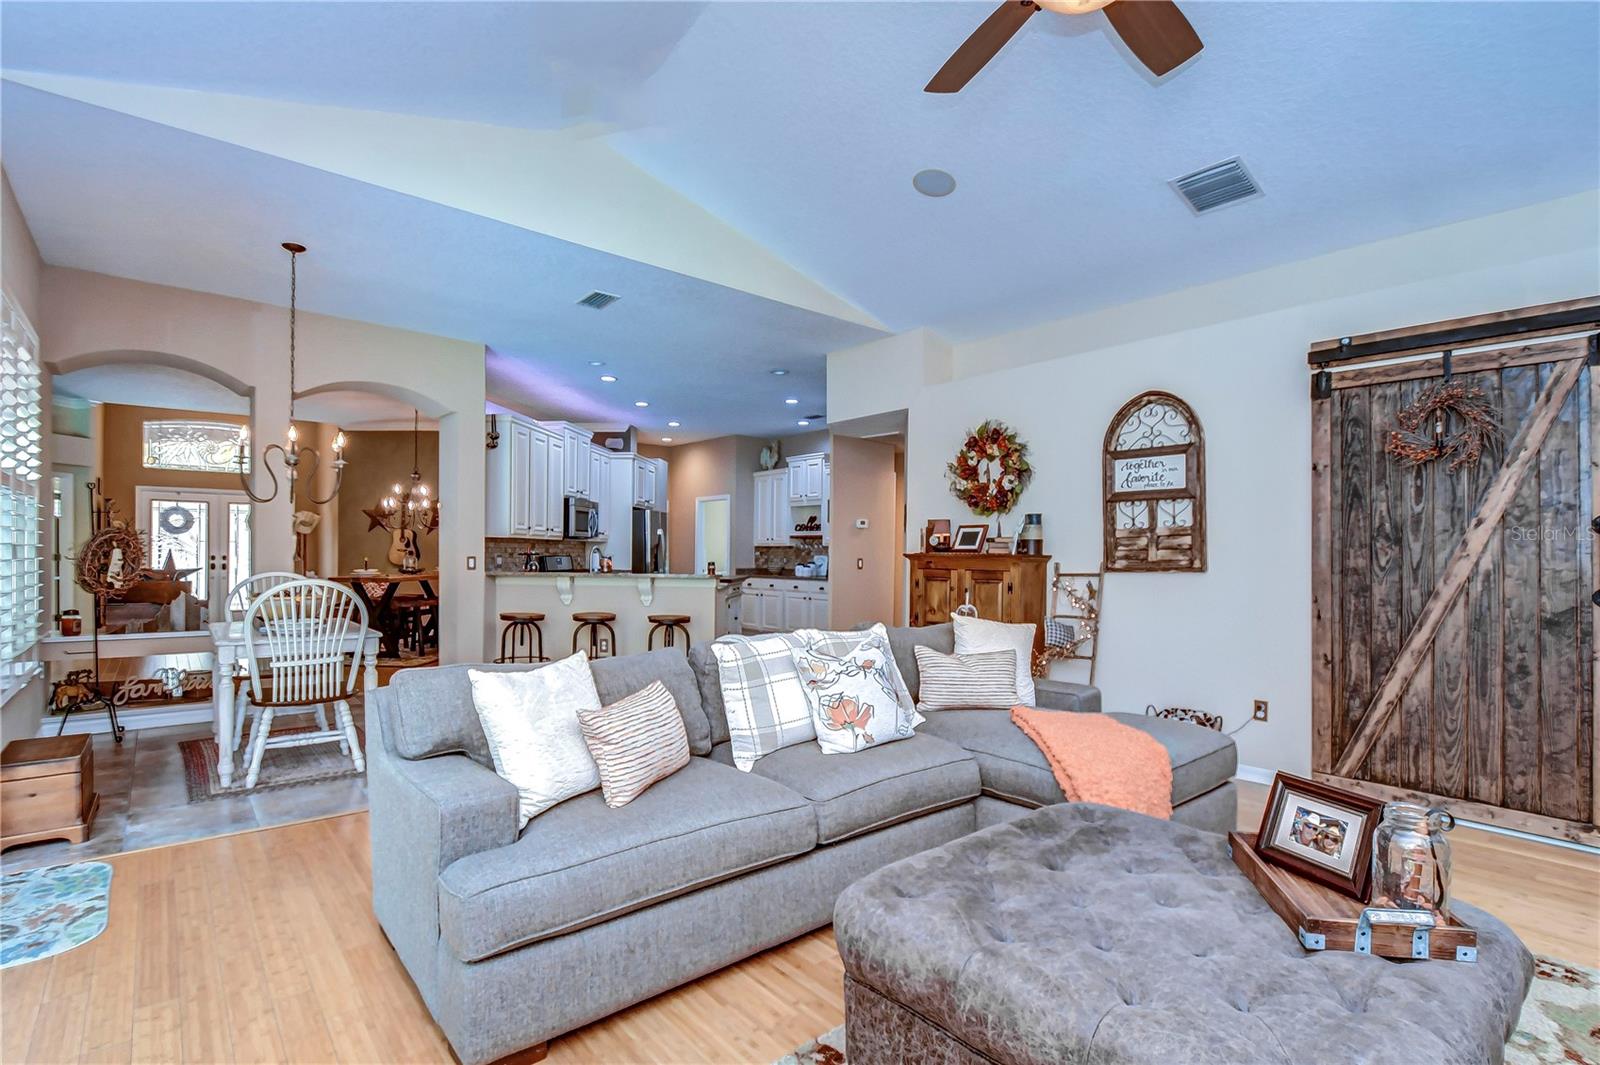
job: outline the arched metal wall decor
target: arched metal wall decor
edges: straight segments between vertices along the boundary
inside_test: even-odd
[[[1198,418],[1184,400],[1164,391],[1147,391],[1126,403],[1111,421],[1103,445],[1104,564],[1108,571],[1158,571],[1197,572],[1206,570],[1206,539],[1203,432]]]

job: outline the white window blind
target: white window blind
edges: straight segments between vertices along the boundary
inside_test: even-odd
[[[0,664],[0,704],[8,700],[29,682],[40,667],[29,653],[39,637],[42,617],[43,570],[40,505],[42,420],[38,340],[34,330],[9,295],[0,293],[0,438]]]

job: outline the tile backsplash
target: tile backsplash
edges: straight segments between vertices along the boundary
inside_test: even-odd
[[[537,555],[565,555],[572,558],[576,569],[586,571],[589,566],[590,551],[595,545],[592,541],[570,540],[537,540],[513,538],[486,538],[485,544],[486,574],[523,572],[523,554],[530,551]],[[601,545],[602,554],[606,553],[606,547]]]
[[[755,570],[764,572],[771,571],[775,567],[780,572],[791,572],[796,565],[807,564],[818,554],[827,555],[829,550],[819,544],[814,546],[759,546],[755,548]]]

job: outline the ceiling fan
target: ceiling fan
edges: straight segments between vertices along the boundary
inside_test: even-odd
[[[1198,53],[1204,47],[1188,20],[1171,0],[1006,0],[957,50],[924,88],[929,93],[953,93],[959,91],[986,65],[1034,13],[1043,9],[1059,14],[1080,15],[1103,9],[1113,28],[1136,57],[1158,76],[1164,75]]]

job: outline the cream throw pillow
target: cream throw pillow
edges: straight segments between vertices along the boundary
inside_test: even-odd
[[[1036,691],[1031,669],[1034,644],[1037,629],[1035,625],[1026,623],[1014,624],[956,615],[952,619],[954,630],[954,652],[958,655],[978,654],[1010,649],[1016,651],[1017,673],[1016,684],[1018,700],[1021,704],[1031,706],[1036,702]]]
[[[563,801],[600,787],[599,770],[585,742],[577,712],[601,708],[586,656],[580,653],[541,668],[527,671],[468,671],[474,703],[487,739],[496,772],[516,786],[519,796],[519,831],[532,818]]]
[[[903,686],[894,670],[892,655],[886,639],[873,634],[838,655],[810,649],[796,650],[794,655],[810,706],[820,748],[825,754],[850,753],[914,735],[914,726],[923,720],[908,697],[903,705],[899,700],[899,688]]]
[[[588,747],[598,766],[604,800],[610,808],[623,807],[654,784],[688,765],[690,754],[685,725],[674,698],[662,682],[656,680],[642,690],[602,708],[579,708],[578,717]]]

